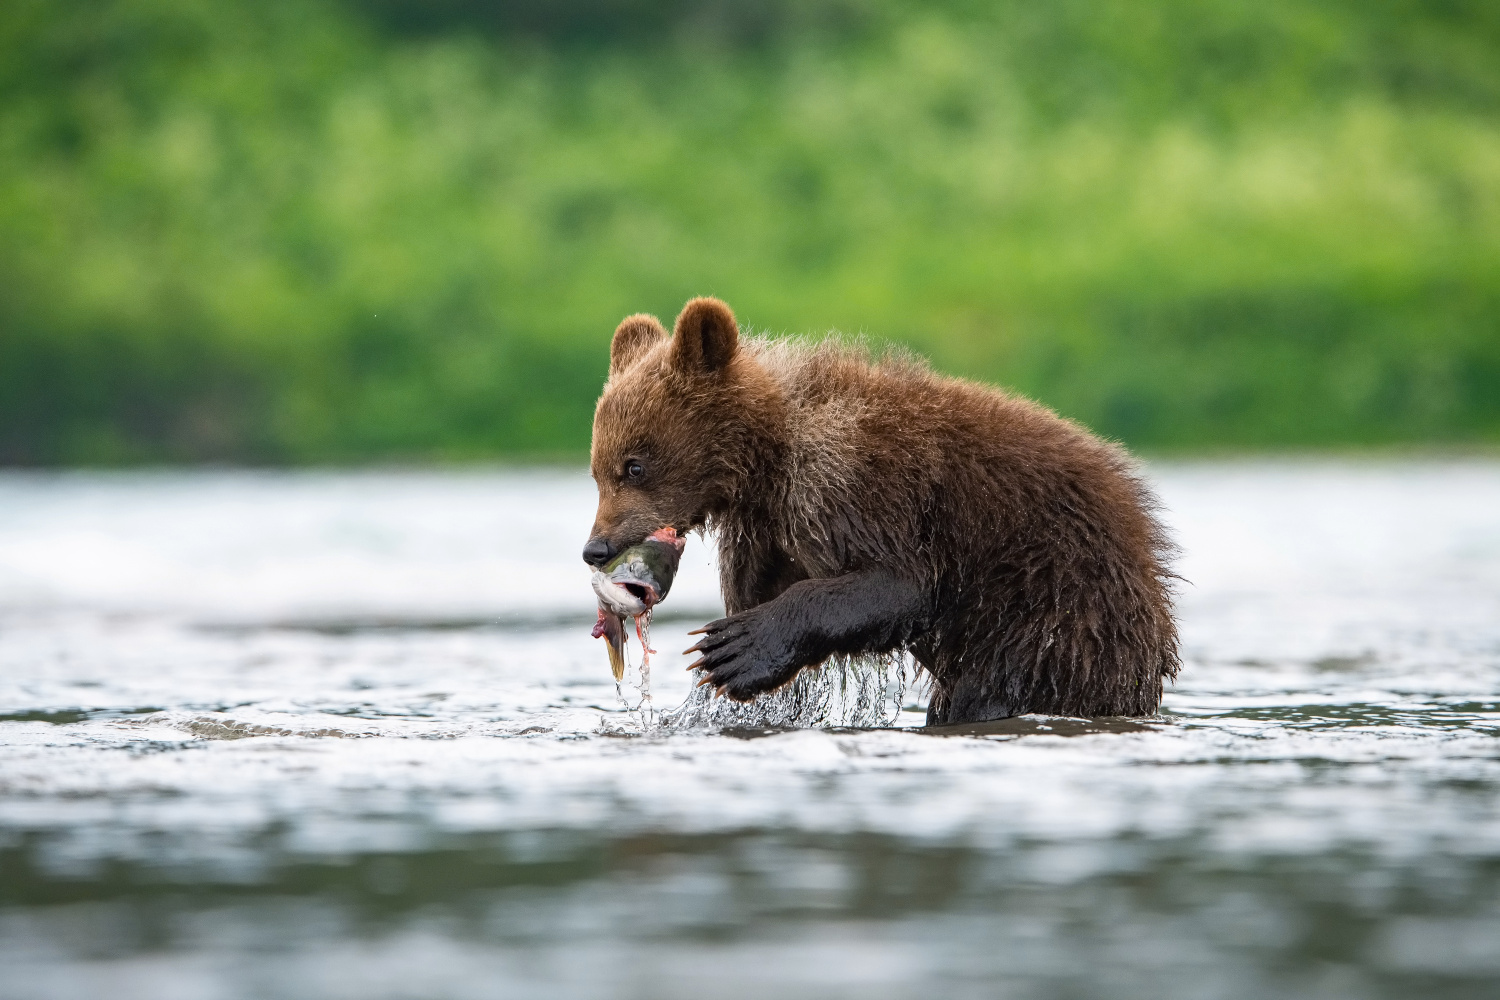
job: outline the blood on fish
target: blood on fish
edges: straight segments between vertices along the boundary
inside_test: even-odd
[[[643,663],[648,662],[649,655],[658,652],[648,647],[646,638],[642,631],[641,619],[645,618],[649,621],[649,608],[647,615],[634,617],[635,628],[643,650]]]

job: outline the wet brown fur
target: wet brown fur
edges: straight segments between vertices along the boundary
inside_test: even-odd
[[[1153,513],[1157,503],[1123,451],[1035,403],[978,384],[936,374],[910,355],[872,355],[839,341],[795,342],[739,338],[732,313],[716,299],[695,299],[684,308],[671,339],[652,316],[631,316],[620,325],[612,345],[610,374],[595,416],[592,466],[601,497],[593,533],[622,549],[669,523],[682,531],[706,526],[718,534],[723,598],[731,615],[770,601],[796,582],[880,569],[921,588],[922,618],[900,641],[933,677],[931,722],[979,721],[1027,713],[1137,717],[1158,711],[1163,683],[1178,671],[1177,639],[1168,584],[1169,541]],[[626,481],[621,468],[633,457],[645,462],[642,482]]]

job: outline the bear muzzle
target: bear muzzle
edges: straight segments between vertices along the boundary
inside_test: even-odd
[[[605,537],[599,536],[590,539],[583,548],[582,557],[586,564],[596,567],[602,567],[617,555],[619,550]]]

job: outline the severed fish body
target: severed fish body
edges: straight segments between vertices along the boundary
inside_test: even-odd
[[[626,619],[635,619],[638,637],[640,633],[640,619],[668,595],[686,541],[671,526],[654,533],[641,543],[626,550],[593,574],[592,585],[598,599],[599,613],[592,635],[606,638],[613,675],[617,681],[623,679],[624,667],[623,651],[626,638]],[[642,637],[643,654],[649,652]]]

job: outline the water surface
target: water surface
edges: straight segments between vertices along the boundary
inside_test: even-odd
[[[1141,729],[1026,718],[970,736],[919,734],[920,690],[893,730],[638,734],[616,699],[578,552],[592,517],[592,488],[584,473],[452,473],[5,475],[0,483],[0,997],[764,997],[1493,997],[1500,989],[1500,463],[1477,461],[1168,464],[1151,468],[1182,546],[1184,669],[1160,719]],[[695,537],[655,640],[657,705],[683,700],[686,630],[719,612],[711,557]]]

